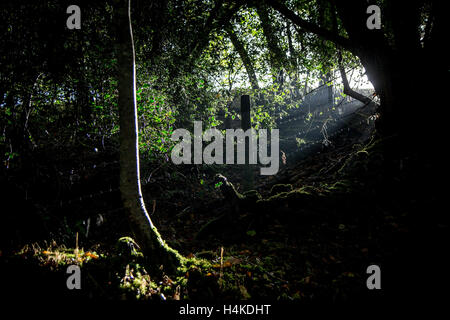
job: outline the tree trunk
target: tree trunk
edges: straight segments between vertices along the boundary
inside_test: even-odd
[[[296,81],[298,80],[298,71],[297,54],[294,48],[294,47],[292,39],[291,25],[288,20],[286,23],[286,33],[288,41],[289,55],[290,64],[291,72],[294,75],[290,78],[293,78],[295,82]]]
[[[269,8],[267,5],[259,3],[256,6],[257,13],[260,20],[263,31],[264,36],[266,39],[269,52],[269,60],[271,67],[272,75],[275,83],[282,87],[284,82],[284,76],[282,68],[286,59],[286,57],[284,53],[281,49],[279,45],[280,42],[271,21],[269,14]]]
[[[115,20],[117,24],[118,39],[117,44],[118,79],[120,130],[120,189],[123,203],[133,233],[145,256],[150,259],[151,264],[159,266],[163,264],[166,270],[175,271],[177,266],[181,263],[181,256],[164,242],[150,218],[146,209],[141,190],[139,166],[138,131],[136,96],[135,61],[135,57],[130,12],[130,0],[116,0],[116,15]]]
[[[231,24],[228,24],[226,28],[227,32],[232,43],[234,47],[240,56],[245,68],[250,82],[253,90],[258,90],[259,88],[258,82],[254,68],[250,57],[245,49],[244,45],[239,39],[235,33]]]
[[[91,104],[92,99],[89,86],[85,72],[84,67],[84,62],[80,62],[79,68],[78,81],[76,84],[76,94],[77,116],[77,120],[82,120],[89,123],[90,121],[92,111]]]

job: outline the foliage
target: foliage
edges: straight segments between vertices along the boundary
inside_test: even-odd
[[[164,158],[167,162],[172,143],[170,138],[173,131],[173,127],[176,117],[172,108],[168,105],[167,98],[161,93],[152,88],[149,83],[145,83],[142,87],[137,90],[138,114],[139,120],[140,140],[140,149],[148,159],[153,159]]]

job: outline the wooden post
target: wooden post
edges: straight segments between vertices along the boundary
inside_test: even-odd
[[[241,96],[241,127],[244,131],[251,128],[250,106],[250,99],[249,95],[245,95]]]
[[[246,146],[245,151],[245,164],[243,170],[243,181],[242,185],[245,191],[251,190],[253,187],[253,179],[252,168],[249,162],[249,154],[248,149],[250,145],[250,141],[246,138],[245,143]],[[250,95],[241,95],[241,128],[245,131],[251,128],[250,102]]]

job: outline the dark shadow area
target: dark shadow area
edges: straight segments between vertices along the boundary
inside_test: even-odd
[[[137,306],[150,300],[155,309],[180,317],[179,303],[209,303],[220,309],[224,303],[272,304],[274,318],[300,306],[351,306],[408,305],[430,302],[440,307],[446,302],[449,266],[446,161],[446,88],[449,66],[441,43],[445,42],[444,5],[433,1],[415,1],[400,6],[396,1],[376,1],[381,11],[381,26],[370,27],[366,1],[133,1],[123,0],[100,3],[81,1],[68,11],[69,3],[57,1],[3,1],[0,5],[0,256],[1,292],[10,300],[57,302],[133,301]],[[255,129],[254,163],[249,139],[226,140],[237,129]],[[67,271],[69,266],[79,266],[80,275]],[[269,167],[276,168],[273,174],[260,174]],[[248,141],[241,151],[239,141]],[[81,289],[69,289],[81,282]]]

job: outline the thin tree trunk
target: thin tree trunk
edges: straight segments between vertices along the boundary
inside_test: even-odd
[[[127,214],[129,222],[135,238],[146,256],[152,264],[163,264],[167,270],[174,271],[176,266],[180,263],[181,257],[177,252],[167,246],[153,224],[147,212],[141,190],[139,160],[137,111],[136,100],[135,57],[130,12],[130,0],[116,0],[116,16],[118,39],[117,47],[119,106],[120,128],[120,188],[123,204]]]
[[[280,42],[278,38],[275,30],[272,25],[269,14],[269,7],[264,4],[257,4],[256,8],[258,16],[260,20],[264,35],[266,39],[269,52],[269,60],[271,67],[272,71],[272,75],[276,83],[280,85],[280,87],[283,86],[284,76],[282,68],[286,59],[286,57],[284,53],[279,46]]]
[[[235,33],[231,24],[228,24],[226,28],[229,37],[234,47],[240,56],[243,63],[246,69],[248,77],[252,87],[252,89],[257,90],[259,89],[258,81],[256,75],[251,59],[246,50],[243,44],[239,39]]]
[[[297,54],[294,47],[292,39],[291,25],[289,21],[287,21],[286,24],[286,32],[288,41],[289,55],[290,62],[291,66],[291,71],[294,75],[293,74],[294,81],[298,81],[298,71]]]

